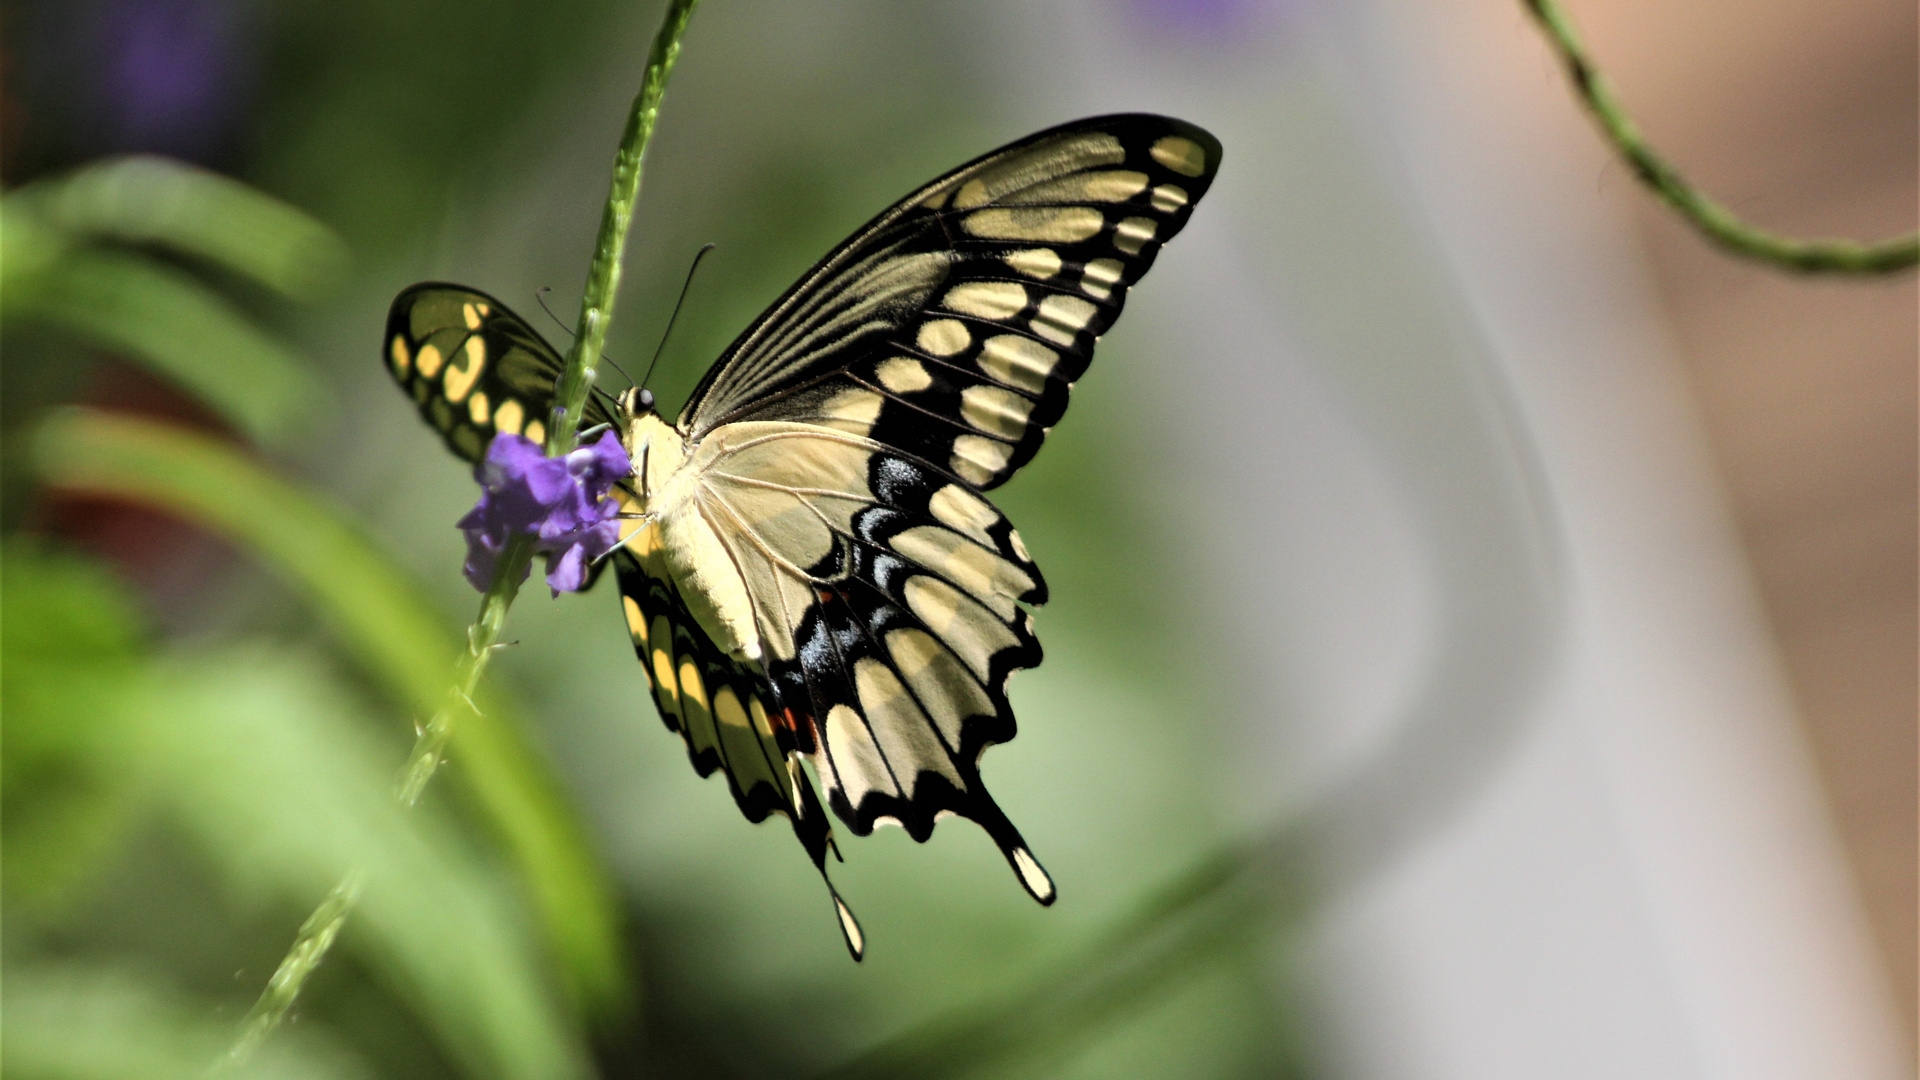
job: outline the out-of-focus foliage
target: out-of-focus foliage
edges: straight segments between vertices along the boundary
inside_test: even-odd
[[[42,181],[0,200],[0,318],[51,323],[143,362],[212,406],[239,430],[261,443],[284,444],[325,402],[320,384],[291,351],[193,274],[131,248],[147,245],[208,263],[290,296],[307,296],[340,276],[345,257],[339,242],[325,228],[292,208],[221,177],[158,159],[136,158],[99,164],[70,177]]]
[[[247,911],[297,912],[350,872],[367,882],[347,946],[437,1041],[441,1058],[471,1076],[541,1078],[582,1074],[581,1018],[611,1016],[631,1000],[616,913],[597,861],[506,698],[489,694],[459,743],[465,789],[512,861],[513,874],[485,855],[437,803],[405,816],[389,794],[406,727],[373,719],[365,695],[344,685],[313,650],[244,638],[182,650],[157,642],[137,599],[101,562],[18,538],[1,560],[0,667],[4,669],[4,842],[8,967],[29,973],[8,983],[7,1068],[24,1076],[140,1075],[205,1071],[234,1034],[122,976],[106,982],[65,965],[58,942],[90,937],[75,912],[96,904],[135,836],[159,831],[198,852],[225,904]],[[22,326],[63,330],[150,365],[243,433],[270,444],[324,413],[327,396],[305,365],[217,287],[223,278],[303,299],[341,273],[345,256],[333,235],[290,207],[215,175],[153,159],[129,159],[42,181],[5,197],[4,325],[15,342]],[[459,635],[341,513],[223,440],[166,423],[84,411],[61,411],[8,438],[8,474],[20,477],[23,445],[38,451],[37,478],[61,494],[153,508],[211,531],[282,572],[380,691],[381,708],[397,718],[423,715],[443,698]],[[338,1075],[324,1061],[304,1070],[278,1051],[250,1063],[242,1075]],[[178,925],[181,912],[131,899],[132,920]],[[116,1027],[114,1037],[65,1047],[93,1022]],[[72,1014],[60,1026],[24,1028],[50,1009]],[[282,915],[270,936],[284,949],[293,924]],[[227,993],[258,990],[242,973]]]
[[[280,479],[222,441],[173,426],[107,414],[73,411],[51,418],[36,434],[35,459],[37,475],[57,487],[151,505],[216,532],[268,563],[298,589],[360,665],[382,685],[391,703],[405,715],[424,717],[441,704],[461,643],[408,579],[322,498]],[[480,810],[516,860],[571,990],[590,1011],[603,1014],[627,1004],[616,912],[608,885],[571,810],[524,734],[520,712],[507,695],[489,690],[481,695],[479,713],[454,730],[460,774]]]
[[[5,554],[4,621],[6,822],[9,889],[43,897],[72,879],[116,824],[125,827],[129,792],[195,839],[240,899],[298,904],[319,896],[351,868],[368,877],[360,924],[373,940],[369,952],[396,989],[430,1018],[451,1054],[478,1076],[546,1077],[578,1071],[570,1032],[546,987],[533,942],[506,892],[435,809],[402,816],[388,794],[394,762],[371,735],[374,725],[311,659],[250,644],[164,657],[138,645],[137,612],[100,570],[84,562],[16,546]]]
[[[20,1080],[201,1080],[232,1038],[228,1026],[208,1019],[204,1006],[164,994],[134,977],[114,971],[13,966],[8,971],[0,1003],[6,1015],[5,1047],[0,1049],[0,1069]],[[302,1033],[266,1049],[248,1064],[224,1072],[235,1080],[357,1080],[368,1075],[358,1062],[310,1033]]]
[[[146,646],[133,603],[120,582],[91,561],[40,553],[16,544],[0,553],[0,714],[7,718],[0,730],[0,837],[0,879],[5,881],[8,899],[32,902],[56,900],[123,830],[138,794],[103,767],[108,718],[144,668]]]

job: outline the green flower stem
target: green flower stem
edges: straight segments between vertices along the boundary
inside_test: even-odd
[[[616,301],[626,237],[640,187],[644,152],[651,138],[668,79],[679,56],[681,41],[697,0],[670,0],[663,22],[653,42],[641,87],[635,99],[616,155],[609,198],[602,217],[573,346],[557,386],[554,415],[547,426],[545,453],[553,457],[573,449],[588,392],[592,388]]]
[[[480,614],[468,632],[469,646],[467,654],[461,659],[449,698],[420,729],[395,794],[402,807],[411,808],[416,804],[444,758],[445,749],[452,732],[456,710],[478,711],[472,699],[504,627],[509,607],[517,595],[522,579],[528,574],[533,554],[531,537],[516,536],[508,543],[488,591],[483,598]]]
[[[415,806],[443,760],[458,711],[478,712],[472,698],[498,642],[508,610],[530,568],[533,552],[531,537],[519,536],[509,541],[475,623],[469,629],[469,650],[461,659],[447,700],[418,731],[415,743],[395,789],[395,799],[405,809]],[[358,871],[349,871],[303,924],[293,944],[243,1022],[241,1032],[225,1059],[228,1065],[243,1065],[287,1016],[308,979],[329,952],[365,885]]]
[[[1910,268],[1920,261],[1920,232],[1868,244],[1842,239],[1802,240],[1781,236],[1744,222],[1727,207],[1696,188],[1650,146],[1615,96],[1609,83],[1589,57],[1570,18],[1557,0],[1523,0],[1557,51],[1580,100],[1641,181],[1699,231],[1730,252],[1797,272],[1868,275],[1887,274]]]
[[[552,457],[572,450],[577,442],[577,430],[612,315],[629,224],[639,190],[643,154],[653,132],[667,82],[679,54],[681,40],[697,0],[670,0],[664,21],[653,42],[640,91],[636,97],[615,160],[613,180],[583,298],[578,335],[557,386],[555,410],[543,450]],[[458,710],[475,711],[472,698],[504,627],[507,613],[534,556],[530,538],[518,537],[507,546],[469,634],[469,652],[461,659],[448,700],[420,730],[396,791],[396,798],[406,808],[415,805],[442,761]],[[361,890],[357,874],[349,873],[307,921],[244,1023],[242,1034],[228,1054],[228,1063],[242,1063],[282,1021],[337,936]]]
[[[327,954],[360,894],[363,883],[358,874],[349,872],[302,925],[294,943],[243,1021],[240,1034],[228,1052],[224,1064],[231,1066],[244,1065],[285,1018],[298,996],[305,982]]]

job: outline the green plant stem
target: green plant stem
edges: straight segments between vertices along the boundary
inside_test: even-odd
[[[1801,240],[1782,236],[1744,222],[1727,207],[1696,188],[1650,146],[1620,103],[1605,76],[1594,66],[1570,18],[1557,0],[1522,0],[1556,49],[1577,95],[1611,143],[1626,160],[1640,180],[1698,230],[1725,249],[1739,255],[1798,272],[1867,275],[1888,274],[1911,268],[1920,258],[1920,232],[1869,244],[1843,239]]]
[[[651,138],[668,80],[678,58],[682,39],[697,0],[670,0],[663,22],[653,42],[642,84],[633,102],[614,163],[612,184],[597,236],[595,252],[583,296],[574,345],[557,386],[554,413],[547,427],[545,452],[552,457],[573,449],[586,398],[594,381],[616,301],[627,234],[641,182],[644,151]]]
[[[577,430],[612,315],[629,225],[640,185],[642,159],[653,132],[667,82],[679,54],[681,40],[697,0],[670,0],[663,23],[653,42],[640,91],[636,97],[616,155],[611,188],[583,298],[578,335],[557,384],[555,409],[544,449],[550,457],[570,451],[577,443]],[[398,786],[395,796],[404,807],[414,807],[442,761],[458,710],[477,711],[472,700],[533,556],[531,538],[519,536],[509,543],[468,635],[469,647],[456,672],[448,700],[420,730]],[[337,936],[362,888],[355,873],[350,872],[307,921],[243,1024],[242,1033],[226,1057],[229,1064],[243,1063],[284,1019]]]
[[[483,599],[479,616],[469,630],[469,649],[460,661],[446,701],[420,729],[395,789],[395,799],[404,809],[414,807],[442,762],[458,711],[478,712],[472,698],[502,632],[508,610],[530,566],[533,554],[531,537],[521,536],[511,540],[502,555],[495,577]],[[307,981],[328,953],[358,899],[364,883],[358,871],[350,870],[302,925],[296,939],[243,1022],[241,1032],[225,1058],[229,1065],[243,1065],[286,1017]]]
[[[302,925],[294,943],[243,1021],[240,1034],[228,1052],[224,1064],[236,1066],[245,1064],[283,1020],[291,1009],[306,981],[328,952],[359,896],[363,883],[358,874],[349,872]]]
[[[472,699],[506,622],[507,613],[529,569],[533,554],[531,538],[522,534],[509,541],[488,592],[483,597],[480,614],[468,631],[469,649],[461,659],[449,698],[420,729],[395,794],[398,802],[405,808],[414,807],[443,760],[457,710],[478,711]]]

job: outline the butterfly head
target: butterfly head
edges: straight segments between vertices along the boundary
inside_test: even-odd
[[[648,513],[657,512],[656,496],[661,494],[667,482],[686,460],[687,452],[682,435],[658,414],[652,392],[635,386],[621,393],[616,401],[624,446],[635,467],[635,478],[643,510]]]
[[[633,387],[621,393],[617,400],[618,406],[629,420],[640,418],[655,413],[655,400],[651,391],[641,387]]]

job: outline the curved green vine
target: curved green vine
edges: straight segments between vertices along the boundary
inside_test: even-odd
[[[1864,275],[1883,275],[1905,270],[1920,262],[1920,232],[1871,243],[1828,238],[1805,240],[1782,236],[1745,222],[1724,205],[1696,188],[1648,143],[1586,51],[1570,17],[1557,0],[1522,0],[1556,49],[1578,97],[1639,179],[1702,234],[1732,253],[1798,272]]]

